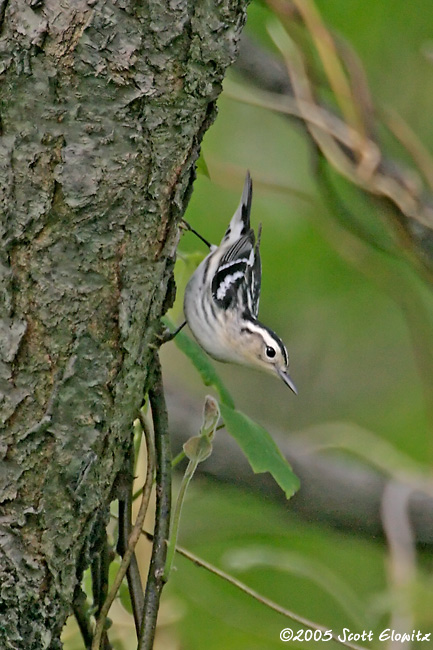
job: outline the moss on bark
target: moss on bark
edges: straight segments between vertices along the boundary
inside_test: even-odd
[[[149,0],[145,3],[128,0],[48,0],[36,2],[0,1],[0,207],[2,244],[0,252],[0,423],[0,648],[15,649],[60,648],[59,633],[69,612],[74,588],[92,546],[92,531],[98,512],[107,507],[130,440],[132,421],[147,384],[151,341],[170,296],[179,221],[190,195],[201,138],[215,117],[215,104],[226,68],[233,62],[246,8],[246,0]]]

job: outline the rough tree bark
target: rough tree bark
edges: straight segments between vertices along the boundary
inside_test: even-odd
[[[2,429],[0,443],[0,647],[7,649],[60,648],[59,634],[70,608],[73,590],[92,545],[92,530],[99,513],[106,508],[130,441],[131,424],[149,381],[149,349],[161,316],[172,297],[172,271],[177,240],[177,224],[189,198],[201,138],[215,117],[215,104],[227,66],[234,60],[239,36],[245,18],[246,0],[149,0],[145,3],[125,0],[1,0],[0,5],[0,174],[1,248],[0,381]]]

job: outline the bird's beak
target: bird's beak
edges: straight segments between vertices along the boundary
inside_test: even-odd
[[[289,388],[297,395],[298,393],[297,389],[294,383],[288,373],[282,370],[277,370],[278,374],[280,377]]]

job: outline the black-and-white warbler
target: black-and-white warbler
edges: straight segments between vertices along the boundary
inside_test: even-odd
[[[252,182],[248,171],[240,203],[219,246],[212,245],[194,231],[210,248],[210,252],[193,274],[185,290],[184,309],[186,320],[194,336],[203,349],[212,357],[220,361],[236,363],[262,369],[279,376],[292,391],[297,394],[296,388],[288,373],[289,360],[286,348],[280,338],[270,329],[257,320],[261,285],[261,264],[259,252],[261,225],[256,242],[254,231],[250,226],[250,216],[252,196]]]

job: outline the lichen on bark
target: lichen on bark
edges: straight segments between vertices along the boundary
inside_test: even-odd
[[[0,252],[0,605],[0,647],[7,649],[58,648],[61,628],[70,609],[74,587],[92,546],[92,528],[100,511],[107,507],[130,440],[132,419],[147,387],[151,343],[162,314],[170,299],[179,220],[190,196],[201,138],[215,117],[215,104],[226,68],[233,62],[246,8],[245,0],[150,0],[144,4],[130,0],[48,0],[38,2],[4,1],[0,5],[0,205],[2,246]]]

